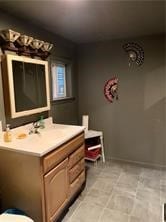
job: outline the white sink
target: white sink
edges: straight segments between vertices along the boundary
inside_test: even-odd
[[[29,135],[29,132],[33,125],[31,124],[30,124],[16,128],[11,130],[12,134],[12,142],[8,143],[5,143],[1,137],[0,140],[0,148],[9,149],[14,150],[20,152],[24,152],[28,153],[32,155],[42,156],[54,149],[80,133],[83,132],[84,128],[85,127],[79,126],[55,124],[54,124],[46,122],[45,127],[44,129],[39,129],[40,134],[37,134],[33,133]],[[21,139],[17,139],[18,135],[24,133],[28,135],[25,138]]]

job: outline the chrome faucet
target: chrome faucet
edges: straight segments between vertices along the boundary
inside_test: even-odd
[[[29,134],[34,134],[32,133],[36,134],[40,134],[41,133],[37,130],[40,128],[40,124],[38,120],[36,123],[35,121],[30,129]]]

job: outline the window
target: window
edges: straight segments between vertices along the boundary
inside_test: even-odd
[[[51,61],[51,65],[52,81],[52,100],[54,101],[58,101],[63,100],[74,99],[73,94],[74,96],[73,83],[73,78],[74,80],[73,74],[74,76],[73,67],[73,63],[71,60],[63,59],[57,60],[53,58]]]
[[[56,64],[52,66],[52,77],[53,99],[54,100],[67,97],[66,92],[66,68],[65,64]]]

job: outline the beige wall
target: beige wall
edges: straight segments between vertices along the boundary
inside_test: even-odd
[[[164,36],[149,36],[149,37],[125,40],[110,41],[102,43],[80,45],[78,52],[79,68],[79,110],[80,120],[82,114],[88,114],[90,117],[90,128],[103,131],[104,135],[106,158],[114,158],[140,162],[144,162],[149,164],[164,165],[166,162],[166,153],[165,149],[166,135],[166,68],[164,57]],[[127,56],[122,47],[128,41],[134,41],[141,45],[145,52],[145,62],[141,67],[133,66],[129,68]],[[106,81],[116,75],[119,79],[119,100],[111,104],[105,98],[103,94],[103,88]]]
[[[54,44],[54,48],[53,48],[51,57],[49,57],[49,60],[53,59],[60,60],[66,60],[70,62],[75,66],[75,45],[71,42],[47,31],[38,27],[32,23],[29,23],[28,21],[16,18],[1,11],[0,12],[0,30],[10,28],[17,31],[34,37],[42,40],[51,42]],[[51,114],[56,122],[59,123],[77,124],[77,103],[76,99],[71,101],[66,101],[62,103],[51,103]],[[35,115],[24,118],[19,118],[14,120],[8,119],[7,120],[8,124],[10,122],[12,127],[29,122],[33,121],[39,118],[40,114]],[[3,127],[5,124],[5,119],[6,121],[4,110],[4,104],[2,87],[1,70],[0,68],[0,118],[3,122]],[[74,69],[73,71],[73,89],[75,98],[76,96],[76,87],[75,76],[76,74]],[[66,109],[71,111],[68,113],[66,113]],[[50,84],[51,82],[51,77],[50,79]],[[65,116],[64,114],[65,111]]]

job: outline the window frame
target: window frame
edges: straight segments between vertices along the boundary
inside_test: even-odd
[[[51,84],[51,91],[50,91],[52,103],[57,102],[63,101],[76,99],[75,98],[73,95],[73,72],[73,65],[72,61],[66,59],[58,58],[52,58],[50,62],[51,64],[50,69],[51,81],[50,86]],[[65,97],[54,97],[54,91],[55,89],[53,73],[54,72],[53,70],[57,65],[61,65],[65,66]]]
[[[67,97],[66,86],[67,85],[66,82],[66,65],[63,63],[55,63],[57,64],[53,64],[52,67],[52,96],[53,100],[56,100],[63,99]],[[58,94],[58,67],[62,67],[65,68],[64,71],[64,91],[63,96],[58,96],[59,92]]]

